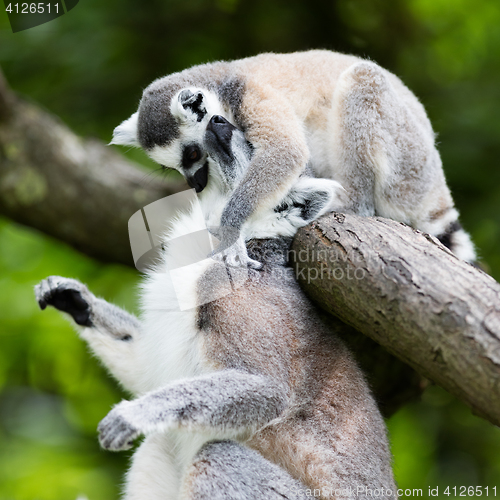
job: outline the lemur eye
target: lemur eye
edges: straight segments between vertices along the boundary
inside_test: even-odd
[[[186,147],[183,152],[182,162],[183,168],[188,168],[196,162],[201,159],[202,154],[200,148],[195,144]]]

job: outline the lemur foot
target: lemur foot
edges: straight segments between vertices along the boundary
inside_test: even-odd
[[[76,323],[80,325],[89,327],[93,326],[90,316],[91,316],[90,300],[92,295],[85,285],[73,279],[56,276],[50,276],[35,286],[35,295],[39,305],[42,310],[50,305],[61,311],[65,312],[71,315]]]
[[[131,449],[134,440],[142,433],[133,425],[132,425],[126,415],[129,411],[133,409],[134,402],[127,401],[123,401],[112,410],[108,414],[98,425],[99,441],[102,447],[108,450],[117,451]]]

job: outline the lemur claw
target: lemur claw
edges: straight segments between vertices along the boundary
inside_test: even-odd
[[[259,262],[248,257],[247,253],[242,254],[236,250],[229,249],[221,252],[215,252],[210,256],[214,259],[218,261],[223,262],[230,267],[241,268],[247,268],[249,267],[257,270],[262,268],[262,264]]]

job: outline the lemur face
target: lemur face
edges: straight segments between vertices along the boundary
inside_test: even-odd
[[[166,168],[173,168],[182,173],[191,187],[200,192],[207,186],[209,175],[210,161],[204,143],[205,133],[212,117],[217,116],[229,121],[233,121],[229,108],[225,107],[214,92],[204,89],[190,87],[180,89],[171,98],[153,89],[149,92],[146,88],[139,110],[115,129],[111,144],[116,144],[142,147],[153,160]]]
[[[210,91],[193,88],[187,88],[179,91],[171,100],[170,111],[178,125],[179,135],[173,142],[165,146],[156,146],[146,153],[158,163],[168,168],[174,168],[184,175],[189,185],[199,193],[206,187],[209,177],[209,163],[208,153],[204,143],[205,134],[214,116],[218,116],[225,120],[223,115],[227,114],[216,95]]]
[[[140,112],[134,114],[115,129],[112,143],[131,146],[141,146],[152,159],[163,166],[176,169],[183,174],[189,185],[199,193],[212,184],[214,189],[206,189],[217,196],[225,196],[231,193],[248,168],[253,154],[253,147],[246,139],[243,132],[232,124],[233,119],[231,113],[212,91],[190,87],[181,89],[170,97],[159,94],[153,88],[141,102]],[[332,204],[341,188],[335,181],[302,177],[279,204],[268,212],[259,214],[259,218],[251,224],[256,225],[255,233],[262,237],[273,237],[277,235],[293,235],[298,228],[325,212]]]

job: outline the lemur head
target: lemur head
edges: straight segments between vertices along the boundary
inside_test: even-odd
[[[232,120],[229,108],[223,105],[215,93],[209,90],[191,87],[179,89],[168,81],[158,80],[149,86],[144,92],[138,111],[115,129],[111,144],[116,144],[142,147],[151,158],[164,167],[178,170],[186,179],[190,187],[201,193],[209,181],[209,166],[208,153],[204,146],[205,134],[212,118],[219,116],[226,120]]]

